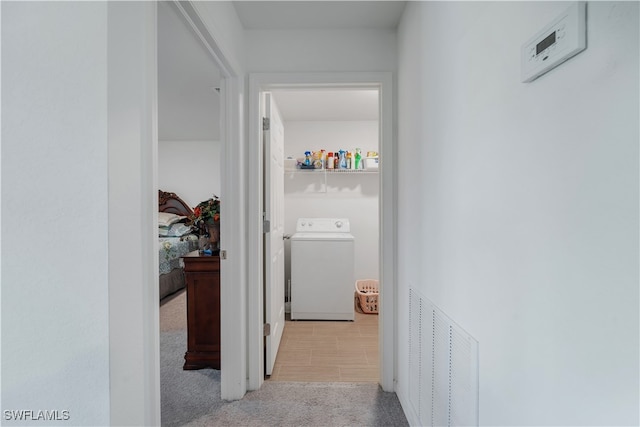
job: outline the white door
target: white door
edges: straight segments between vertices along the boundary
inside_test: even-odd
[[[264,250],[265,258],[265,322],[270,325],[270,333],[266,338],[265,373],[271,376],[282,335],[285,321],[285,306],[284,243],[283,239],[284,231],[284,129],[279,111],[270,93],[265,93],[265,123],[263,135],[264,141],[264,193],[265,231],[264,238],[265,246]]]

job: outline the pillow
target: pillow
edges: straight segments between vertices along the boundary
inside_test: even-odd
[[[163,212],[159,212],[158,215],[158,225],[167,227],[183,219],[188,218],[185,216],[180,216],[175,214]]]
[[[188,234],[192,233],[192,228],[182,223],[175,223],[167,227],[161,226],[159,228],[159,237],[181,237]]]

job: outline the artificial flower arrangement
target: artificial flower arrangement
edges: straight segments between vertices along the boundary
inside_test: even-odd
[[[203,228],[206,224],[210,224],[218,222],[220,218],[220,201],[217,195],[213,195],[213,198],[201,202],[193,209],[193,214],[189,216],[186,224],[193,226],[197,229]]]

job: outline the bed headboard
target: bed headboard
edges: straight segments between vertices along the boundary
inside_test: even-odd
[[[184,216],[188,216],[194,213],[193,212],[192,209],[178,196],[174,193],[170,192],[166,192],[159,190],[158,194],[159,208],[159,212],[164,212],[171,213]]]

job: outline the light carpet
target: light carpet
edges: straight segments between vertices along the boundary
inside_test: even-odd
[[[345,383],[265,382],[260,390],[248,392],[242,400],[228,402],[220,399],[220,371],[211,369],[188,371],[182,369],[187,342],[185,296],[184,291],[161,306],[161,328],[160,341],[162,426],[370,426],[404,426],[408,425],[396,394],[383,392],[378,385],[369,383]]]

